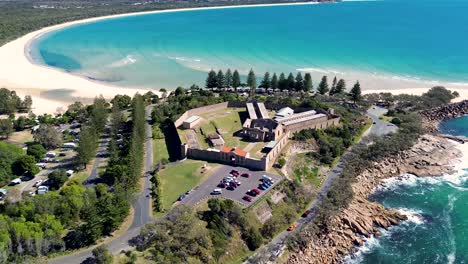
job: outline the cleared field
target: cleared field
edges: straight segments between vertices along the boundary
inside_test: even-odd
[[[212,164],[208,164],[203,161],[186,160],[186,161],[180,163],[169,165],[158,173],[161,179],[162,193],[163,197],[162,200],[164,209],[169,210],[174,202],[177,200],[180,195],[193,188],[205,179],[210,173],[214,169]],[[210,167],[207,172],[202,172],[202,165],[206,164]]]
[[[244,148],[249,144],[233,134],[243,129],[242,128],[242,117],[248,115],[244,108],[227,108],[202,114],[200,115],[204,120],[200,124],[195,127],[198,142],[201,148],[205,149],[209,147],[209,146],[205,139],[207,135],[219,132],[225,141],[225,145],[231,147]],[[179,134],[183,143],[187,142],[185,136],[188,130],[178,129]],[[200,129],[204,132],[202,136]]]
[[[14,143],[23,144],[34,141],[33,140],[33,136],[30,130],[23,130],[25,131],[15,132],[13,133],[9,136],[8,141]]]

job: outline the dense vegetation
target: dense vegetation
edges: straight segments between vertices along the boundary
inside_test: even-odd
[[[91,245],[102,236],[109,235],[120,225],[128,214],[133,191],[137,186],[137,182],[142,172],[144,134],[145,130],[144,101],[142,96],[136,95],[133,99],[131,107],[132,121],[126,122],[122,119],[116,120],[118,111],[113,112],[111,125],[112,137],[116,137],[117,132],[127,135],[128,140],[123,142],[119,148],[113,140],[111,151],[111,156],[108,169],[116,171],[114,167],[120,165],[125,166],[125,173],[117,173],[113,174],[106,172],[106,183],[99,183],[93,188],[86,188],[79,182],[75,180],[69,180],[64,171],[55,171],[48,175],[48,183],[51,191],[45,194],[27,197],[16,203],[6,202],[0,206],[0,262],[16,262],[21,263],[32,257],[37,257],[69,249],[73,249]],[[97,98],[94,104],[84,109],[75,105],[64,115],[75,118],[79,116],[85,120],[84,128],[88,127],[98,135],[103,131],[107,120],[108,104],[101,98]],[[26,170],[25,164],[30,164],[22,160],[32,159],[31,163],[35,163],[35,153],[44,153],[43,149],[30,150],[31,156],[25,156],[24,151],[20,148],[0,142],[0,156],[2,168],[0,172],[9,175],[9,170],[21,169]],[[99,257],[104,256],[102,252],[97,252]],[[84,139],[80,139],[80,144],[84,144]],[[95,137],[91,141],[95,145]]]
[[[27,96],[26,95],[24,99],[22,99],[17,95],[15,91],[11,91],[7,89],[3,88],[0,88],[0,115],[3,114],[12,114],[16,112],[25,113],[29,112],[31,108],[32,104],[32,101],[31,96]],[[0,36],[2,35],[1,33]]]

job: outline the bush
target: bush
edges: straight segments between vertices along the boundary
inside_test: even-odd
[[[399,125],[401,124],[401,120],[397,117],[396,117],[392,119],[391,122],[392,124]]]
[[[44,156],[47,152],[47,150],[40,144],[32,144],[34,145],[30,145],[27,149],[27,155],[33,156],[35,158],[36,162],[39,162]]]
[[[48,184],[50,189],[52,190],[56,190],[60,189],[67,180],[68,178],[65,171],[63,170],[57,170],[59,171],[54,171],[48,175]]]

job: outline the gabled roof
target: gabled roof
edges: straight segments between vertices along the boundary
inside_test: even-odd
[[[231,153],[231,152],[239,156],[246,157],[248,153],[249,152],[247,152],[239,149],[227,147],[226,146],[222,146],[220,150],[221,152],[226,153]]]

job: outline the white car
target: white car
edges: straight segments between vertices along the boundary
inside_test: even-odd
[[[41,185],[43,181],[41,180],[36,181],[33,185],[33,187],[37,187]]]

